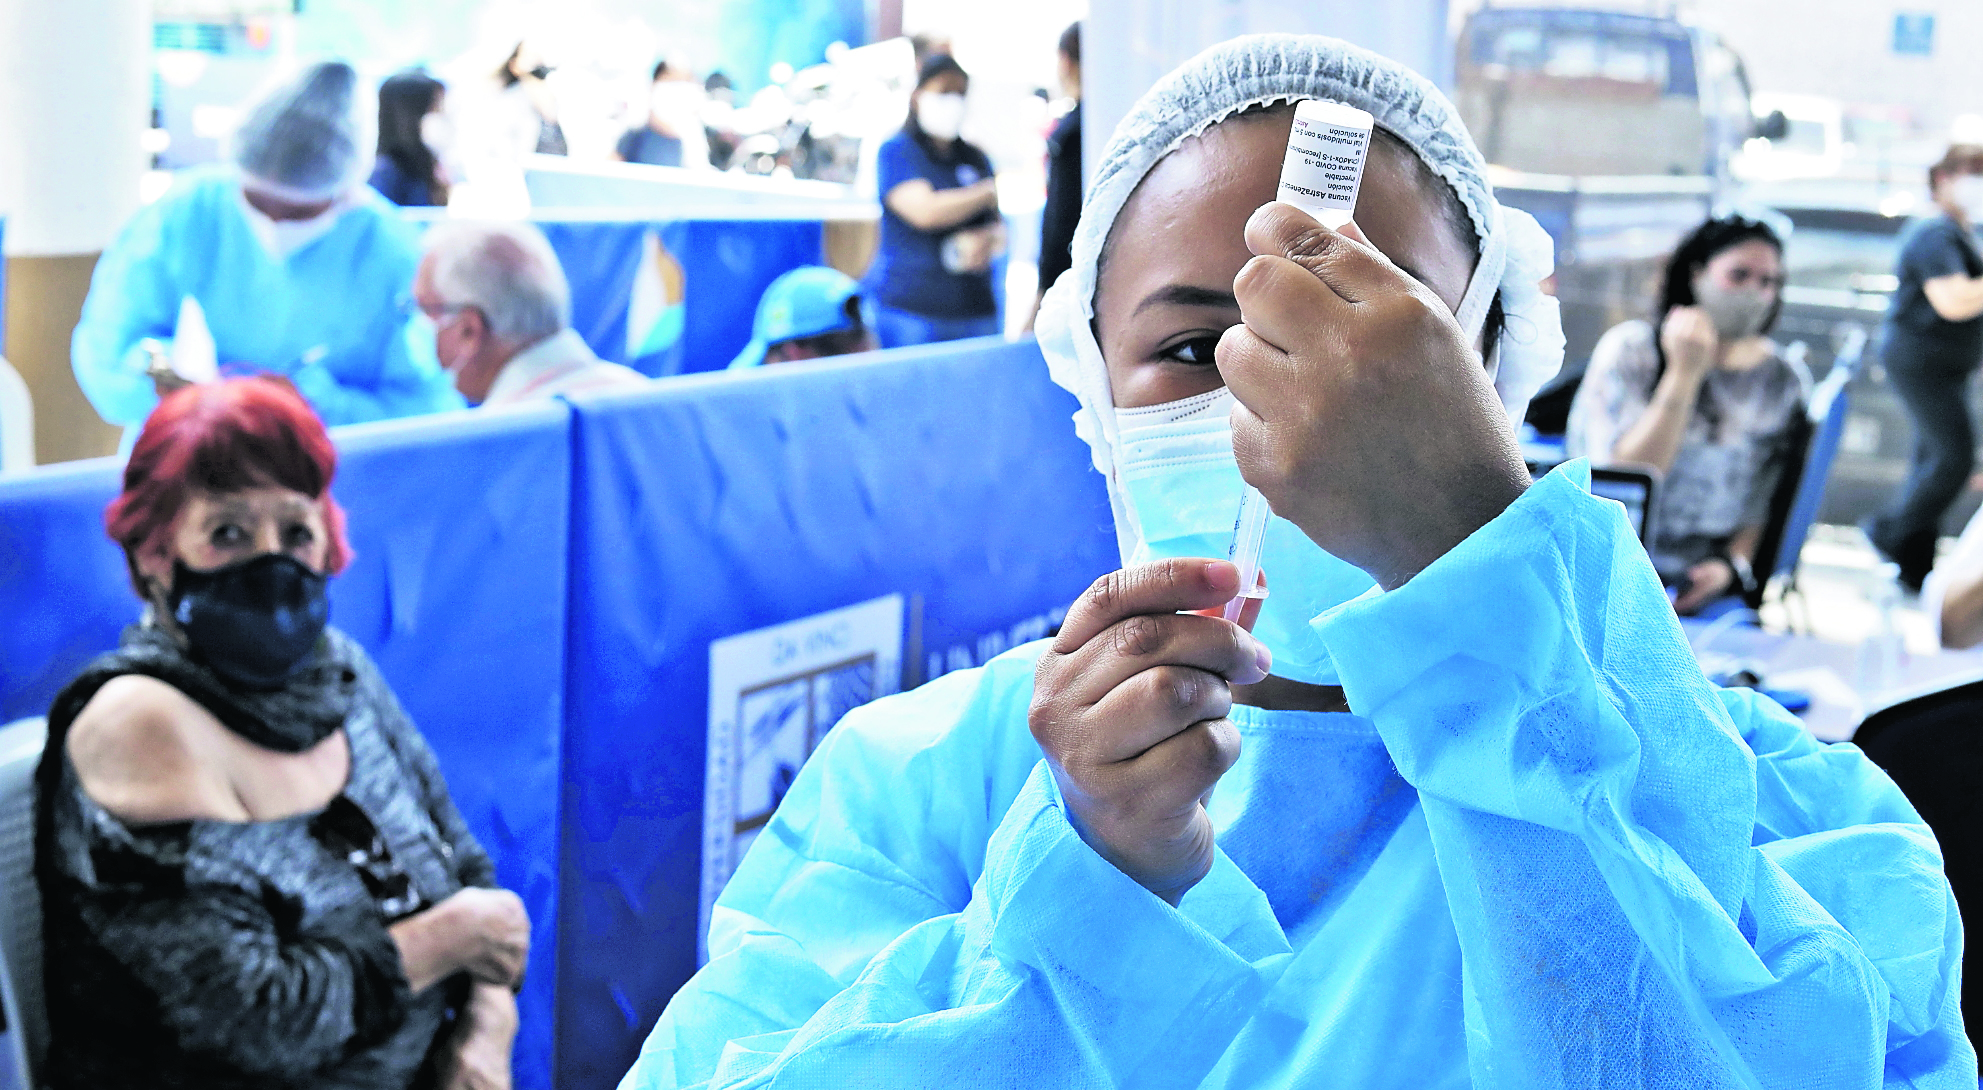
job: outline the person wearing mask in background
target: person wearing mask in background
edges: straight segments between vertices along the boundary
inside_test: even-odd
[[[526,223],[456,221],[439,224],[428,233],[411,296],[419,311],[413,336],[428,345],[469,405],[491,407],[573,393],[646,385],[648,378],[625,366],[600,360],[570,325],[570,290],[557,256],[539,229]]]
[[[1038,277],[1039,299],[1059,276],[1071,266],[1071,246],[1082,200],[1083,180],[1081,165],[1081,22],[1068,25],[1058,41],[1058,76],[1063,97],[1073,100],[1071,108],[1057,122],[1047,141],[1047,191],[1043,209]]]
[[[1902,585],[1917,591],[1934,565],[1941,520],[1968,482],[1975,465],[1975,431],[1967,396],[1969,382],[1983,359],[1983,261],[1975,231],[1983,219],[1983,146],[1954,144],[1930,171],[1928,181],[1939,214],[1913,222],[1902,236],[1896,273],[1899,282],[1882,327],[1882,358],[1890,383],[1917,429],[1909,477],[1891,509],[1864,525],[1869,539],[1886,558],[1899,566]]]
[[[1961,1088],[1978,1079],[1958,1000],[1963,930],[1933,835],[1891,781],[1852,746],[1824,747],[1767,697],[1708,683],[1620,506],[1591,495],[1582,462],[1530,483],[1511,424],[1563,358],[1560,313],[1544,290],[1555,246],[1531,216],[1496,203],[1486,165],[1448,100],[1427,79],[1364,49],[1321,36],[1253,35],[1213,46],[1153,85],[1117,126],[1086,195],[1070,271],[1050,290],[1037,325],[1049,373],[1080,402],[1074,421],[1108,487],[1123,563],[1076,599],[1057,635],[848,712],[806,764],[714,903],[704,965],[669,1001],[620,1089],[878,1086],[1229,1088]],[[1341,101],[1375,117],[1353,225],[1338,233],[1274,198],[1299,98]],[[1272,592],[1222,619],[1242,584],[1226,553],[1248,483],[1271,504],[1261,563]]]
[[[840,271],[826,266],[804,266],[781,275],[768,286],[756,310],[752,339],[728,366],[737,369],[835,356],[873,350],[877,346],[861,315],[862,300],[858,283]]]
[[[1792,429],[1808,395],[1809,379],[1767,335],[1780,309],[1783,274],[1781,238],[1766,223],[1732,216],[1709,220],[1686,237],[1667,262],[1654,322],[1633,320],[1612,328],[1599,342],[1571,407],[1566,438],[1567,454],[1597,463],[1652,468],[1660,478],[1647,539],[1655,568],[1676,591],[1675,610],[1686,616],[1719,599],[1755,590],[1751,567]]]
[[[701,109],[703,94],[690,71],[681,65],[662,60],[653,69],[647,114],[643,124],[626,132],[617,142],[613,156],[620,161],[652,165],[699,168],[709,161],[707,139],[702,130]]]
[[[104,513],[107,532],[122,548],[144,616],[55,698],[35,784],[35,863],[42,910],[49,1049],[42,1079],[56,1090],[311,1088],[506,1090],[517,1017],[513,991],[525,972],[530,926],[521,900],[497,886],[495,868],[458,813],[435,757],[362,647],[327,623],[326,585],[351,559],[342,512],[330,493],[337,455],[323,427],[288,382],[260,375],[175,390],[154,410],[123,471],[123,490]]]
[[[443,163],[452,148],[451,122],[444,111],[445,87],[440,81],[419,70],[398,73],[384,81],[378,92],[378,150],[370,185],[393,203],[404,207],[446,206],[450,177]]]
[[[990,267],[1003,242],[996,186],[989,157],[959,137],[966,112],[967,74],[948,54],[935,54],[921,68],[905,127],[879,147],[876,173],[883,211],[877,254],[865,282],[874,303],[876,330],[881,346],[887,348],[997,334],[1000,330]]]
[[[144,342],[211,336],[212,354],[206,365],[272,372],[290,379],[327,424],[345,424],[459,407],[445,374],[409,355],[400,301],[411,281],[418,255],[417,237],[392,205],[364,184],[372,165],[372,110],[350,65],[333,62],[312,65],[249,110],[235,136],[234,164],[186,171],[165,196],[136,214],[98,260],[70,351],[77,381],[103,419],[126,427],[126,450],[161,393],[187,382]],[[196,321],[202,331],[180,330],[181,321]]]
[[[495,77],[501,89],[498,96],[501,131],[497,136],[517,159],[532,153],[562,156],[568,154],[566,139],[560,123],[557,96],[547,80],[554,70],[530,41],[519,41]]]

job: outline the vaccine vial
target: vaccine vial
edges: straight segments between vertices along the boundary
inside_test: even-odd
[[[1309,100],[1298,103],[1279,181],[1277,200],[1302,208],[1330,229],[1339,229],[1352,220],[1373,126],[1372,116],[1366,111],[1335,102]],[[1257,584],[1269,506],[1257,489],[1246,486],[1236,520],[1229,558],[1239,570],[1241,591],[1221,612],[1226,620],[1237,622],[1248,599],[1265,598],[1266,590]]]
[[[1374,122],[1370,113],[1344,104],[1318,100],[1309,100],[1298,103],[1280,178],[1277,199],[1301,207],[1330,229],[1339,229],[1352,219]]]

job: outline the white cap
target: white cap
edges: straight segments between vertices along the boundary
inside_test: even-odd
[[[235,135],[235,158],[242,171],[258,189],[283,199],[309,203],[334,198],[369,175],[374,152],[369,113],[358,75],[351,66],[342,62],[324,62],[307,67],[295,78],[277,87],[250,110]]]

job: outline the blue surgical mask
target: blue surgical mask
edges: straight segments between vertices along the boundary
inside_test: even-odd
[[[1223,389],[1197,397],[1145,408],[1118,410],[1117,474],[1138,529],[1138,543],[1130,559],[1133,564],[1175,557],[1228,558],[1244,485],[1232,453],[1230,420],[1231,394]],[[1309,622],[1321,613],[1367,592],[1376,584],[1365,572],[1319,548],[1300,528],[1280,517],[1269,517],[1260,560],[1270,588],[1252,633],[1272,650],[1275,675],[1312,684],[1337,684],[1338,678],[1326,650]]]

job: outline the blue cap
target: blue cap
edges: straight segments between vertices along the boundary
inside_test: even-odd
[[[760,366],[769,347],[785,341],[857,328],[857,319],[850,314],[846,302],[860,293],[859,285],[844,273],[826,266],[803,266],[780,275],[765,291],[756,310],[752,339],[729,366],[733,369]]]

